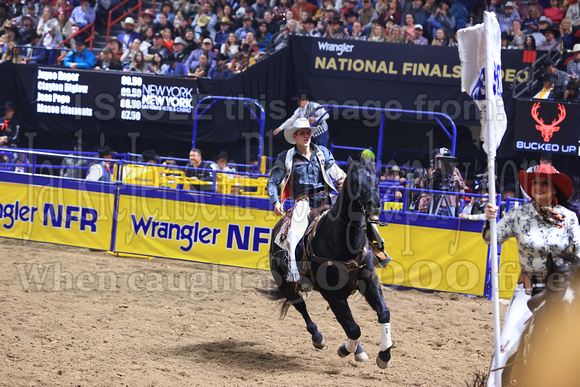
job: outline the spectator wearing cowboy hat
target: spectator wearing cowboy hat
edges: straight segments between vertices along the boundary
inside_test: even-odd
[[[5,45],[9,44],[10,42],[14,42],[20,39],[20,36],[18,28],[9,21],[7,20],[4,25],[3,30],[4,30],[4,34],[2,35],[0,43],[2,43]],[[0,48],[0,53],[2,49],[3,48]]]
[[[147,150],[142,152],[142,154],[141,158],[143,163],[156,164],[158,164],[160,160],[160,156],[153,150]]]
[[[539,51],[559,51],[560,42],[557,38],[561,35],[559,30],[553,27],[548,27],[544,33],[545,41],[537,46],[536,49]]]
[[[63,37],[59,31],[57,27],[57,20],[51,20],[45,24],[43,33],[40,40],[41,44],[45,47],[49,49],[56,49],[59,44],[63,41]],[[56,51],[52,51],[51,54],[54,52],[56,55]],[[53,63],[51,60],[49,63]]]
[[[127,17],[121,24],[125,31],[117,36],[118,40],[122,43],[122,49],[125,50],[129,49],[131,43],[136,39],[140,39],[140,34],[134,31],[134,27],[135,23],[134,19],[131,17]]]
[[[547,73],[554,74],[557,79],[555,82],[555,86],[562,89],[566,86],[568,81],[570,78],[567,73],[561,70],[557,69],[555,63],[548,59],[543,62],[544,68],[544,72]]]
[[[173,53],[170,53],[167,58],[166,62],[168,65],[162,72],[163,75],[171,75],[188,76],[188,70],[185,64],[178,61]]]
[[[187,43],[180,37],[179,36],[175,38],[173,48],[173,53],[177,61],[184,64],[187,58],[185,48],[187,47]]]
[[[542,15],[538,20],[537,23],[538,27],[537,31],[531,33],[530,35],[533,36],[536,42],[536,47],[541,44],[545,42],[546,39],[544,35],[547,29],[552,26],[552,21],[548,18],[547,17]]]
[[[212,79],[228,79],[232,77],[233,73],[225,64],[226,57],[221,53],[217,53],[215,61],[216,65],[210,69],[208,73],[208,77]]]
[[[94,68],[96,60],[95,56],[86,46],[84,39],[80,38],[76,40],[76,46],[75,50],[69,52],[66,56],[64,60],[64,67],[75,69],[79,68],[82,69],[90,69]]]
[[[305,118],[310,122],[313,131],[312,135],[312,139],[315,143],[326,147],[329,139],[328,126],[326,121],[329,117],[325,110],[320,108],[322,106],[315,102],[311,101],[312,97],[306,90],[299,90],[295,99],[298,105],[298,107],[290,117],[281,125],[273,131],[274,136],[280,132],[290,127],[299,118]]]
[[[45,49],[39,48],[43,46],[40,43],[40,37],[35,30],[33,31],[30,37],[31,41],[27,46],[29,47],[24,50],[23,60],[29,64],[37,64],[41,63],[44,64],[46,54]]]
[[[20,37],[20,44],[29,44],[31,41],[32,32],[35,32],[34,21],[29,15],[24,15],[22,19],[22,26],[19,30]],[[41,31],[38,33],[42,33],[42,29]]]
[[[353,9],[349,9],[345,15],[346,21],[346,25],[345,25],[343,30],[344,30],[348,37],[352,36],[354,22],[358,20],[359,14],[354,8]]]
[[[561,89],[555,86],[555,82],[558,80],[555,74],[549,73],[545,73],[542,78],[542,88],[538,92],[534,94],[533,98],[538,99],[553,100],[562,98],[562,94]]]
[[[555,257],[567,256],[572,252],[574,262],[580,258],[580,228],[578,220],[578,208],[568,203],[574,188],[571,179],[564,174],[557,171],[551,165],[540,165],[535,172],[519,171],[519,182],[525,191],[533,200],[513,208],[496,224],[497,241],[498,245],[515,236],[518,248],[519,262],[521,271],[517,284],[505,315],[500,341],[502,350],[499,358],[491,360],[501,373],[509,358],[518,350],[522,333],[526,327],[526,321],[532,316],[532,312],[527,306],[534,289],[538,292],[545,283],[552,283],[548,280],[547,251]],[[497,218],[498,208],[488,203],[486,210],[487,221],[483,230],[483,239],[489,245],[491,236],[489,221]]]
[[[92,165],[86,178],[87,181],[96,181],[111,182],[111,165],[112,155],[116,153],[110,149],[112,148],[106,146],[102,146],[97,149],[98,157],[105,160],[96,163]]]
[[[216,33],[215,48],[217,49],[221,49],[221,45],[225,43],[227,40],[230,33],[233,32],[231,28],[234,24],[228,17],[224,16],[220,21],[220,30]]]
[[[327,26],[326,32],[324,35],[325,38],[344,39],[346,39],[346,36],[343,30],[342,26],[343,22],[337,16],[332,18],[329,22]]]
[[[143,34],[147,28],[148,27],[154,27],[155,23],[154,22],[155,16],[156,18],[155,12],[151,9],[145,9],[141,14],[139,18],[137,27],[133,29],[139,33]]]
[[[573,56],[571,60],[568,62],[566,71],[570,78],[574,79],[578,79],[578,78],[580,74],[580,44],[575,44],[571,52]]]
[[[311,18],[309,18],[305,21],[304,26],[304,30],[307,36],[318,37],[322,36],[321,35],[319,31],[315,29],[317,23]]]

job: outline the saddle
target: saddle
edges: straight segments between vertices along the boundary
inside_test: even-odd
[[[285,249],[285,244],[290,226],[292,217],[293,208],[291,208],[284,216],[278,227],[274,229],[275,243],[280,247]],[[307,218],[310,227],[313,221],[332,208],[332,205],[328,204],[323,204],[322,206],[313,209],[308,213]]]
[[[301,277],[305,277],[310,279],[311,283],[310,287],[313,288],[316,286],[316,278],[311,267],[311,262],[315,262],[321,265],[333,266],[346,271],[353,281],[352,293],[356,292],[358,279],[356,277],[356,272],[364,266],[361,262],[366,254],[371,250],[368,239],[365,239],[365,243],[355,258],[346,262],[340,262],[330,258],[320,257],[314,254],[312,243],[317,231],[319,223],[326,211],[333,206],[323,205],[317,209],[310,212],[308,217],[309,223],[303,239],[303,249]],[[303,288],[301,283],[297,283],[297,290],[312,290]],[[309,256],[313,260],[309,261]]]

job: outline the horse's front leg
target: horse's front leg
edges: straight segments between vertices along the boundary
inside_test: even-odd
[[[377,365],[381,368],[386,368],[390,365],[392,341],[391,337],[390,316],[390,312],[384,300],[379,279],[374,270],[363,269],[361,277],[361,281],[359,281],[359,290],[364,296],[371,307],[376,311],[381,331],[381,338],[380,351],[376,359]]]
[[[361,335],[360,327],[356,323],[349,308],[346,297],[341,297],[340,293],[329,293],[320,291],[327,301],[332,311],[348,337],[348,341],[339,347],[338,354],[341,357],[345,357],[354,352],[355,360],[358,362],[363,362],[369,360],[368,356],[360,344],[359,339]]]

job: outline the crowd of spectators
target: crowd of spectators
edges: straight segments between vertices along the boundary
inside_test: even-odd
[[[482,21],[483,11],[488,10],[496,13],[502,33],[502,46],[506,49],[553,50],[565,52],[572,79],[577,79],[580,62],[575,45],[580,43],[580,11],[577,0],[528,0],[519,2],[490,0],[344,0],[174,0],[161,3],[159,12],[149,9],[144,9],[136,19],[127,16],[122,23],[124,32],[110,39],[107,46],[91,66],[104,70],[117,70],[120,64],[124,70],[225,79],[248,68],[271,52],[286,47],[289,35],[295,35],[418,45],[457,46],[456,31]],[[94,22],[98,30],[104,31],[107,12],[120,0],[5,0],[0,7],[0,20],[2,27],[0,41],[3,45],[3,60],[31,63],[48,63],[50,52],[40,48],[54,48],[80,28]],[[11,49],[15,44],[26,45],[31,49]],[[71,41],[68,46],[75,49],[77,42]]]

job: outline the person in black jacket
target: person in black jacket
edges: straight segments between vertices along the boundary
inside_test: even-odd
[[[190,177],[192,181],[193,189],[200,190],[213,190],[213,185],[205,184],[199,182],[213,182],[213,170],[217,169],[217,164],[202,160],[202,152],[198,148],[194,148],[190,151],[189,158],[190,161],[186,164],[186,168],[185,172],[187,177]]]
[[[563,95],[563,91],[555,85],[557,78],[554,74],[549,73],[545,73],[542,77],[542,88],[535,91],[532,98],[537,99],[552,100],[556,100],[561,99]]]

